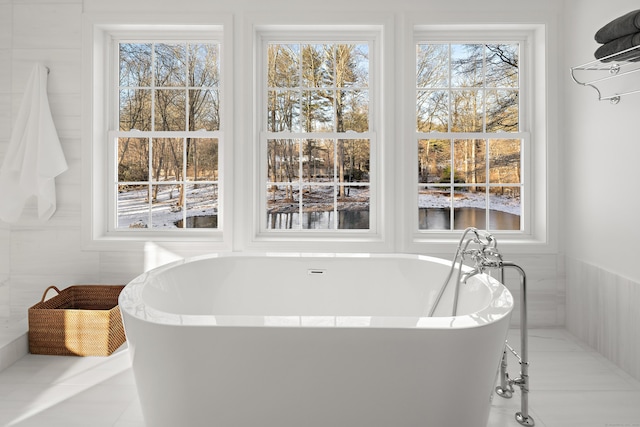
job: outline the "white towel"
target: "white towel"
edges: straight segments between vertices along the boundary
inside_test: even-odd
[[[41,221],[46,221],[52,216],[56,209],[55,177],[67,170],[67,165],[52,118],[47,95],[47,79],[48,69],[41,64],[36,64],[30,76],[13,130],[6,155],[0,168],[0,219],[10,223],[18,220],[27,201],[34,196],[38,199],[38,216]]]

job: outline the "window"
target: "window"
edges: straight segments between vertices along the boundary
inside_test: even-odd
[[[83,161],[90,162],[83,175],[85,234],[91,242],[124,242],[93,247],[130,247],[129,242],[162,241],[192,247],[196,241],[208,250],[251,249],[380,251],[403,250],[413,252],[443,249],[434,245],[456,242],[459,230],[472,225],[500,235],[501,241],[548,244],[549,219],[547,157],[553,157],[548,148],[547,106],[545,26],[541,24],[483,25],[421,25],[430,17],[408,15],[398,38],[393,16],[335,16],[329,13],[292,23],[293,17],[255,15],[238,31],[244,35],[235,62],[230,55],[232,17],[192,17],[182,18],[180,26],[171,23],[172,17],[118,16],[85,15],[83,30],[83,92],[89,95],[82,111],[85,117]],[[238,111],[234,127],[230,115]],[[127,24],[108,22],[125,18]],[[244,79],[234,87],[233,77]]]
[[[297,32],[262,34],[261,111],[262,132],[259,140],[261,185],[260,230],[268,233],[305,232],[370,233],[375,231],[378,212],[376,206],[376,133],[375,44],[375,34],[333,30],[314,35]]]
[[[118,103],[117,124],[120,130],[110,132],[109,141],[115,145],[113,161],[117,164],[115,181],[113,186],[116,217],[114,222],[116,229],[157,229],[218,228],[219,198],[219,177],[218,159],[220,140],[220,44],[215,41],[119,41],[117,50],[119,71],[117,94]]]
[[[89,141],[82,156],[87,162],[83,183],[85,247],[93,249],[132,249],[151,241],[171,243],[170,250],[182,250],[187,241],[189,250],[204,247],[222,250],[230,248],[232,240],[231,155],[226,143],[232,136],[230,122],[232,104],[225,94],[233,82],[230,73],[231,60],[224,46],[232,42],[230,33],[231,17],[220,15],[214,17],[181,15],[178,25],[172,16],[85,14],[83,18],[83,93],[88,94],[84,108],[84,138]]]
[[[418,207],[417,228],[421,234],[465,229],[471,227],[503,232],[522,232],[526,230],[529,212],[525,196],[530,191],[525,160],[531,149],[531,142],[524,117],[526,93],[523,84],[523,42],[519,40],[484,40],[480,37],[465,41],[443,41],[420,37],[416,43],[415,57],[416,105],[416,134]]]

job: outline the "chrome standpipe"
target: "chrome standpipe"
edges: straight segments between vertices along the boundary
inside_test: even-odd
[[[512,268],[517,270],[520,275],[521,292],[520,303],[520,332],[521,346],[519,355],[506,341],[500,368],[500,384],[495,390],[497,395],[506,398],[511,398],[514,390],[513,385],[520,387],[521,393],[521,411],[515,414],[516,421],[524,426],[534,426],[535,422],[529,413],[528,407],[529,379],[528,371],[529,365],[528,357],[527,308],[526,275],[523,269],[519,266],[513,263],[507,262],[502,262],[499,268],[501,269],[501,282],[505,284],[505,268]],[[510,379],[507,370],[507,349],[518,358],[520,365],[520,376],[514,379]]]
[[[526,274],[522,268],[512,262],[504,262],[501,254],[497,248],[497,242],[493,236],[487,232],[471,227],[465,230],[460,239],[449,273],[438,294],[428,314],[429,318],[433,315],[453,275],[454,269],[458,269],[456,284],[452,307],[452,316],[457,315],[457,309],[460,286],[472,276],[483,273],[488,269],[499,269],[501,273],[501,282],[505,284],[505,268],[513,268],[519,272],[521,280],[521,294],[520,301],[521,317],[520,326],[521,346],[519,355],[506,341],[500,366],[500,384],[495,390],[498,395],[505,398],[512,398],[514,390],[514,385],[519,387],[521,391],[521,411],[515,414],[516,421],[524,426],[535,426],[535,421],[529,414],[528,406],[529,380],[528,370],[529,364],[528,358],[527,309]],[[514,379],[510,379],[507,369],[507,350],[511,351],[520,361],[520,376]],[[464,259],[472,259],[474,266],[463,273],[462,268]]]

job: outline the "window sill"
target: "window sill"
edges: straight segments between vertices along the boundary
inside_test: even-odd
[[[231,246],[220,231],[210,232],[179,233],[156,232],[152,231],[146,232],[116,232],[99,235],[84,231],[82,236],[89,236],[84,238],[82,249],[100,251],[138,251],[146,248],[150,245],[158,245],[170,251],[182,254],[181,257],[195,256],[213,252],[231,251]]]
[[[546,237],[542,237],[517,233],[491,232],[498,243],[498,247],[503,254],[509,253],[522,254],[540,254],[553,253],[557,252],[557,244],[551,241]],[[411,243],[406,246],[405,251],[411,253],[424,253],[428,254],[437,253],[455,253],[458,245],[462,230],[455,234],[451,233],[428,236],[421,235],[415,236]]]

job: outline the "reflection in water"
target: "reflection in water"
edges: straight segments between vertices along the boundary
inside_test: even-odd
[[[450,208],[419,208],[419,229],[440,230],[449,230],[451,227],[450,214]],[[463,207],[454,209],[454,229],[458,230],[462,230],[468,227],[476,227],[482,229],[486,228],[486,210],[479,208]],[[489,229],[494,230],[520,230],[520,216],[502,211],[491,210],[489,220]]]
[[[186,228],[217,228],[217,215],[204,215],[200,216],[186,217]],[[174,223],[178,228],[183,228],[183,220],[179,220]]]
[[[299,212],[285,213],[268,213],[267,220],[267,227],[270,229],[308,229],[329,230],[334,229],[334,225],[335,215],[333,211],[316,211],[312,212],[302,212],[302,224],[300,221],[300,216]],[[338,211],[338,229],[369,229],[369,211],[365,210],[354,211],[350,210],[346,211]]]
[[[322,229],[329,230],[334,229],[335,215],[333,211],[315,211],[313,212],[303,212],[302,217],[303,221],[301,226],[299,213],[269,213],[267,219],[267,225],[269,229]],[[450,208],[419,208],[419,230],[450,230]],[[484,209],[464,207],[454,209],[455,229],[461,230],[471,226],[479,228],[485,228],[486,213]],[[338,211],[338,229],[369,229],[369,211],[361,210],[359,211]],[[520,230],[520,216],[505,212],[493,210],[490,213],[490,230]],[[186,228],[217,228],[217,215],[190,216],[186,220]],[[179,228],[183,228],[183,221],[179,220],[174,223]]]

